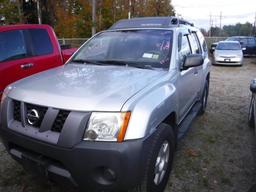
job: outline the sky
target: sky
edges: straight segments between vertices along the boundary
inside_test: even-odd
[[[182,16],[183,18],[192,22],[198,27],[201,28],[209,29],[210,23],[210,15],[212,15],[212,20],[213,26],[220,26],[220,15],[222,15],[222,26],[225,25],[232,24],[249,22],[253,24],[256,14],[256,0],[172,0],[172,4],[174,7],[177,14]]]

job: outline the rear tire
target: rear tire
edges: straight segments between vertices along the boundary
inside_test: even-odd
[[[254,107],[255,103],[254,105],[255,100],[254,96],[252,96],[250,105],[249,110],[248,122],[250,127],[253,128],[255,128],[255,122],[254,109],[255,111]]]
[[[206,80],[205,86],[204,87],[203,94],[200,101],[201,105],[200,112],[199,110],[199,115],[203,115],[205,113],[208,101],[209,87],[209,80]]]
[[[175,149],[176,139],[173,128],[169,125],[161,123],[157,129],[154,137],[152,143],[151,147],[147,154],[146,160],[144,176],[140,184],[135,188],[128,192],[163,192],[168,181],[169,175],[171,170]]]

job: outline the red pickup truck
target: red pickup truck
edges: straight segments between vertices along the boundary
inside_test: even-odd
[[[52,28],[47,25],[25,24],[23,25],[19,25],[1,26],[0,29],[0,101],[3,90],[6,86],[11,83],[20,79],[39,72],[55,67],[59,66],[65,63],[66,61],[76,50],[75,48],[69,49],[61,50],[58,40]]]

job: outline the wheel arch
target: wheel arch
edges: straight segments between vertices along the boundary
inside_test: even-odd
[[[171,126],[174,130],[175,134],[177,134],[178,130],[178,125],[177,121],[178,123],[177,117],[177,113],[173,111],[174,112],[172,112],[164,119],[162,123],[167,123],[165,124],[171,125]]]
[[[160,124],[164,122],[168,124],[171,122],[173,126],[177,122],[177,118],[176,113],[178,106],[177,99],[177,95],[175,86],[171,84],[165,84],[162,86],[160,86],[152,91],[144,95],[137,101],[133,108],[129,124],[125,136],[125,140],[142,138],[150,135],[155,131]]]
[[[210,72],[209,72],[206,77],[206,79],[209,83],[210,81]]]

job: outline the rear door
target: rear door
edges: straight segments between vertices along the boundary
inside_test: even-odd
[[[37,28],[33,29],[30,29],[26,30],[26,36],[28,40],[29,44],[28,50],[29,50],[31,57],[31,63],[32,65],[28,70],[30,74],[34,74],[48,69],[64,64],[63,63],[59,46],[53,44],[52,42],[56,42],[56,36],[52,39],[51,35],[51,31],[46,28]]]
[[[248,54],[252,55],[256,54],[256,43],[255,38],[251,37],[250,37],[248,38],[247,39],[247,50]]]
[[[194,69],[196,68],[190,68],[188,69],[179,71],[179,79],[177,87],[179,96],[179,119],[183,119],[193,104],[197,95],[196,94],[197,89],[196,80],[195,76],[197,76],[197,70]],[[183,30],[179,35],[178,40],[178,59],[179,67],[180,69],[185,60],[186,56],[187,56],[193,53],[192,52],[189,40],[189,33],[187,30]]]
[[[5,31],[0,33],[0,92],[2,92],[5,87],[9,84],[28,75],[25,70],[25,73],[24,70],[24,66],[30,65],[31,61],[31,60],[28,49],[24,30],[12,30],[8,31]]]
[[[198,99],[199,96],[201,91],[201,85],[203,74],[203,65],[199,65],[201,66],[194,67],[194,80],[193,78],[195,93],[194,91],[195,96],[195,100]],[[189,40],[191,48],[192,54],[198,54],[202,55],[202,50],[196,31],[193,31],[189,36]]]

